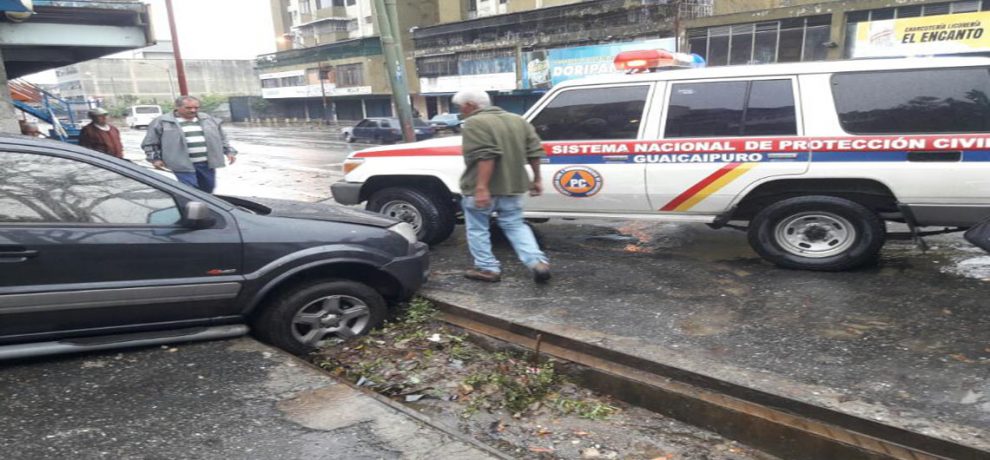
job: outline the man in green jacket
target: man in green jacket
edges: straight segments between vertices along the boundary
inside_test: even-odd
[[[524,118],[493,106],[487,93],[479,91],[460,91],[451,101],[459,107],[464,122],[462,126],[462,148],[466,169],[460,181],[469,248],[474,260],[474,268],[466,271],[465,276],[471,279],[490,282],[501,281],[501,266],[492,252],[490,236],[490,222],[492,214],[497,214],[498,224],[521,260],[531,271],[536,282],[547,282],[551,277],[548,259],[541,250],[532,231],[523,220],[523,195],[539,196],[543,190],[540,173],[540,161],[546,155],[534,128]],[[527,175],[526,164],[532,168],[533,180]]]

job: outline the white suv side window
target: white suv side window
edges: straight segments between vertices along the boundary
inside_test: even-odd
[[[732,81],[676,83],[672,85],[665,131],[665,138],[761,136],[782,135],[795,135],[797,131],[796,113],[791,80]]]
[[[889,71],[860,72],[837,74],[832,77],[833,92],[841,125],[846,132],[854,134],[902,134],[955,133],[984,133],[990,130],[990,69],[982,67],[947,69],[920,69]]]
[[[12,152],[0,152],[0,223],[122,224],[126,225],[173,224],[179,220],[180,213],[173,197],[162,191],[109,170],[79,161],[39,154]]]
[[[583,88],[563,91],[547,104],[531,122],[542,140],[547,141],[630,139],[637,139],[645,105],[650,89],[648,85],[603,88]]]

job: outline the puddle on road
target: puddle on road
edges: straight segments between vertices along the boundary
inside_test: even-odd
[[[990,397],[980,391],[971,390],[967,390],[964,395],[960,399],[960,404],[973,405],[986,412],[990,412]]]
[[[755,259],[756,257],[740,233],[729,230],[711,230],[700,225],[690,225],[679,223],[665,223],[646,221],[631,221],[633,222],[611,223],[597,222],[581,225],[582,234],[577,235],[577,239],[587,244],[595,244],[613,250],[634,254],[674,254],[706,262],[716,262],[743,259]]]
[[[990,281],[990,256],[984,254],[983,256],[971,257],[967,258],[963,257],[956,257],[952,264],[942,268],[943,272],[986,281]]]
[[[712,336],[729,332],[737,328],[741,325],[740,316],[738,312],[729,309],[718,307],[712,307],[701,313],[695,314],[688,318],[682,320],[677,323],[678,328],[683,334],[691,336]]]

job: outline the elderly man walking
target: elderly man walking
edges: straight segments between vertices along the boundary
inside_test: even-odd
[[[460,107],[460,112],[464,121],[462,128],[462,148],[466,169],[460,182],[463,197],[462,205],[466,225],[469,248],[474,260],[474,268],[466,271],[465,276],[470,279],[491,282],[501,281],[501,265],[492,252],[490,233],[491,215],[496,214],[498,224],[521,260],[531,271],[536,282],[547,282],[551,276],[548,258],[540,249],[533,232],[523,219],[523,196],[528,192],[532,197],[542,194],[540,163],[545,154],[534,128],[523,118],[492,105],[487,93],[479,91],[461,91],[453,97],[452,102]],[[533,171],[532,182],[526,171],[527,163]]]
[[[123,146],[119,130],[108,122],[108,112],[102,108],[94,108],[88,112],[91,122],[80,130],[79,145],[83,147],[114,156],[118,158],[123,158]]]
[[[200,102],[196,97],[182,96],[176,100],[174,113],[160,116],[151,122],[142,145],[148,159],[157,169],[170,170],[179,181],[209,193],[213,193],[216,183],[216,169],[235,162],[237,152],[228,143],[220,121],[207,114],[199,114]]]

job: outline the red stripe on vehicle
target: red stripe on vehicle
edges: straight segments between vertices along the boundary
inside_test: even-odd
[[[606,141],[546,142],[543,146],[549,156],[571,156],[620,154],[643,155],[672,155],[706,153],[734,154],[781,153],[859,152],[865,155],[871,152],[896,151],[924,151],[937,150],[960,151],[980,151],[990,149],[990,135],[951,135],[897,136],[802,137],[766,138],[716,138],[694,139],[667,139],[648,141]],[[355,153],[354,158],[436,156],[461,156],[460,145],[428,147],[403,147]]]
[[[390,157],[404,157],[427,156],[461,156],[461,146],[454,146],[452,147],[440,147],[426,148],[406,149],[386,150],[363,152],[359,152],[354,155],[355,158]]]
[[[678,196],[661,208],[661,211],[673,211],[673,210],[712,183],[730,172],[744,163],[730,163],[711,174]]]

